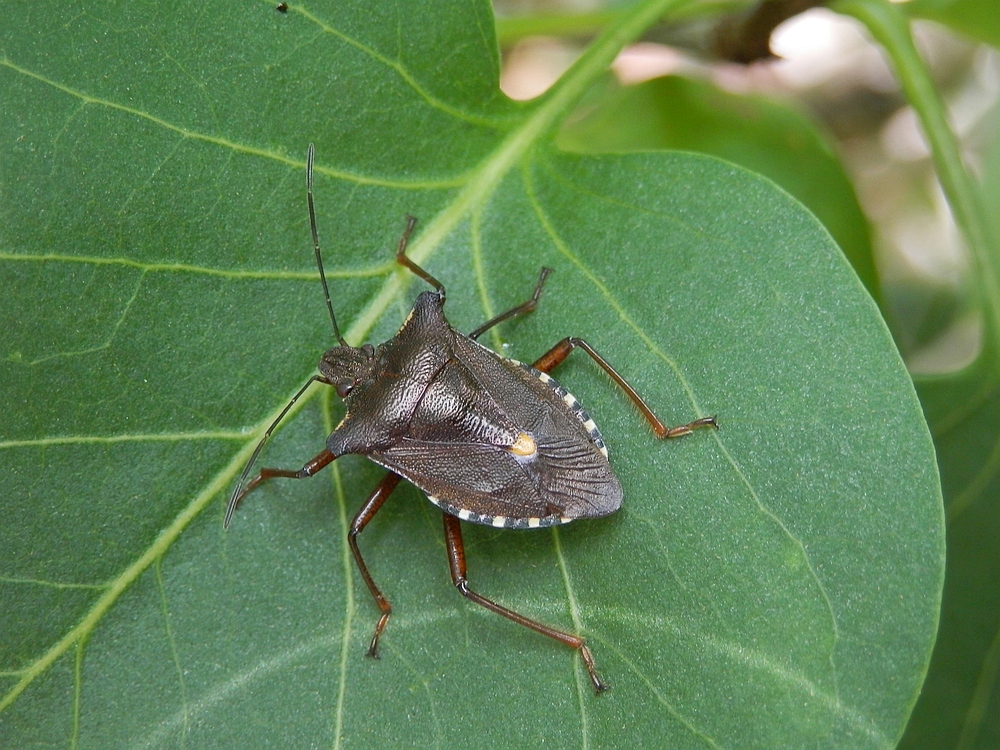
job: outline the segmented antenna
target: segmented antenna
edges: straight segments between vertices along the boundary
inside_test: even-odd
[[[315,213],[313,193],[313,171],[315,148],[311,142],[308,147],[306,176],[307,186],[307,199],[310,222],[310,226],[314,248],[314,252],[328,310],[336,338],[342,347],[348,345],[339,331],[325,275],[322,261]]]
[[[247,479],[262,449],[270,436],[287,413],[314,381],[327,382],[322,376],[314,375],[306,383],[293,397],[264,433],[243,470],[227,506],[224,522],[224,529],[228,527],[235,510],[242,499],[260,480],[260,475],[248,484]],[[308,148],[306,177],[308,209],[315,256],[328,310],[336,337],[341,346],[348,346],[340,333],[335,316],[322,262],[315,213],[313,193],[314,144],[310,143]]]
[[[224,521],[224,528],[228,528],[233,515],[238,505],[246,494],[255,487],[260,480],[259,476],[247,486],[247,480],[254,465],[262,449],[270,436],[292,407],[311,385],[314,381],[327,382],[322,376],[314,375],[302,386],[267,429],[255,448],[243,471],[227,505]]]

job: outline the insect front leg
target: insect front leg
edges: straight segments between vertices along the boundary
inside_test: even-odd
[[[236,508],[246,495],[264,481],[273,477],[302,478],[311,476],[334,460],[336,456],[325,450],[304,465],[301,469],[297,471],[265,468],[248,483],[247,478],[250,472],[269,437],[292,407],[315,382],[332,385],[325,377],[314,375],[301,387],[266,430],[255,448],[242,472],[228,504],[224,519],[224,528],[228,528]],[[310,165],[312,156],[312,149],[310,149]]]
[[[582,349],[597,363],[628,396],[652,427],[658,439],[675,438],[690,434],[697,428],[706,427],[718,428],[715,416],[699,418],[687,424],[671,427],[662,422],[634,389],[611,365],[584,340],[576,337],[566,337],[532,364],[535,369],[547,373],[560,364],[576,348]]]
[[[367,655],[374,658],[378,658],[377,650],[379,639],[388,621],[391,611],[391,606],[374,582],[361,555],[356,538],[372,519],[398,484],[402,477],[390,471],[379,483],[353,518],[348,536],[349,545],[360,572],[382,613],[371,639]]]
[[[608,686],[598,678],[593,657],[584,639],[547,626],[523,616],[492,601],[471,590],[468,585],[466,574],[466,564],[460,519],[444,512],[444,530],[452,580],[462,595],[489,610],[579,651],[596,692],[606,690]]]
[[[310,477],[333,461],[337,457],[325,448],[299,470],[289,470],[273,468],[264,468],[234,495],[228,506],[224,524],[227,528],[235,510],[246,496],[263,482],[273,478],[287,478],[300,479]]]

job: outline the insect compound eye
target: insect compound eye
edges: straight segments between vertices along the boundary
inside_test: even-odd
[[[351,379],[346,379],[339,381],[336,385],[336,391],[339,397],[342,399],[346,398],[353,389],[355,385],[355,381]]]
[[[369,358],[373,357],[374,353],[374,348],[372,344],[368,343],[362,345],[361,349],[364,354]]]

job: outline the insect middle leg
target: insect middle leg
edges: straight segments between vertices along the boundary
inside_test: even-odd
[[[462,595],[489,610],[579,651],[592,683],[596,691],[600,692],[608,688],[597,675],[593,657],[583,638],[555,629],[528,618],[500,605],[470,589],[467,580],[466,562],[461,529],[461,521],[456,517],[444,512],[444,530],[452,580]]]
[[[651,426],[659,439],[675,438],[690,434],[697,428],[706,427],[718,428],[715,416],[703,417],[686,424],[670,427],[660,420],[637,392],[605,359],[584,340],[576,337],[568,337],[563,339],[532,364],[535,369],[547,373],[560,364],[576,348],[582,349],[597,363],[628,396]]]
[[[539,278],[534,291],[530,299],[492,318],[477,328],[469,334],[469,338],[476,339],[481,335],[501,322],[535,310],[543,288],[544,283],[551,269],[542,266]]]

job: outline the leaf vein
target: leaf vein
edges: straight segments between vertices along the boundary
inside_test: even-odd
[[[166,263],[144,262],[126,258],[112,258],[92,256],[78,256],[52,253],[40,254],[6,253],[0,251],[0,260],[43,263],[50,262],[77,263],[89,265],[116,265],[134,268],[147,272],[165,272],[188,273],[236,279],[293,280],[319,281],[318,271],[249,270],[234,270],[214,268],[181,263]],[[325,269],[325,273],[328,278],[370,278],[388,274],[395,266],[395,262],[391,261],[367,268],[351,269]]]
[[[64,582],[53,581],[23,577],[16,577],[0,576],[0,583],[4,583],[18,585],[26,585],[47,587],[57,589],[83,589],[88,590],[101,591],[107,588],[109,584],[105,583],[95,584],[86,583]]]
[[[170,619],[170,614],[162,568],[162,556],[157,558],[154,566],[157,590],[159,595],[162,616],[166,635],[172,659],[177,673],[180,695],[182,718],[181,736],[183,745],[183,739],[189,733],[189,704],[184,676],[184,670],[181,663],[176,641]]]
[[[191,130],[140,109],[82,92],[18,65],[6,57],[1,57],[0,65],[78,99],[87,105],[101,106],[150,122],[166,130],[177,133],[185,138],[224,147],[231,151],[263,158],[300,170],[304,169],[304,163],[290,158],[282,153]],[[316,165],[315,171],[329,177],[348,182],[406,190],[429,190],[451,188],[464,184],[464,176],[440,180],[404,181],[359,174]]]
[[[402,63],[386,56],[314,15],[300,6],[289,6],[289,10],[294,10],[308,19],[323,31],[364,54],[374,61],[393,71],[408,87],[431,107],[460,121],[497,130],[502,129],[505,125],[505,121],[500,119],[484,117],[453,106],[430,93]],[[401,32],[396,38],[401,38]]]
[[[13,448],[42,447],[65,445],[109,444],[129,442],[178,442],[190,440],[245,440],[248,433],[240,431],[212,431],[203,432],[132,434],[101,436],[64,436],[46,437],[33,439],[0,441],[0,450]]]

